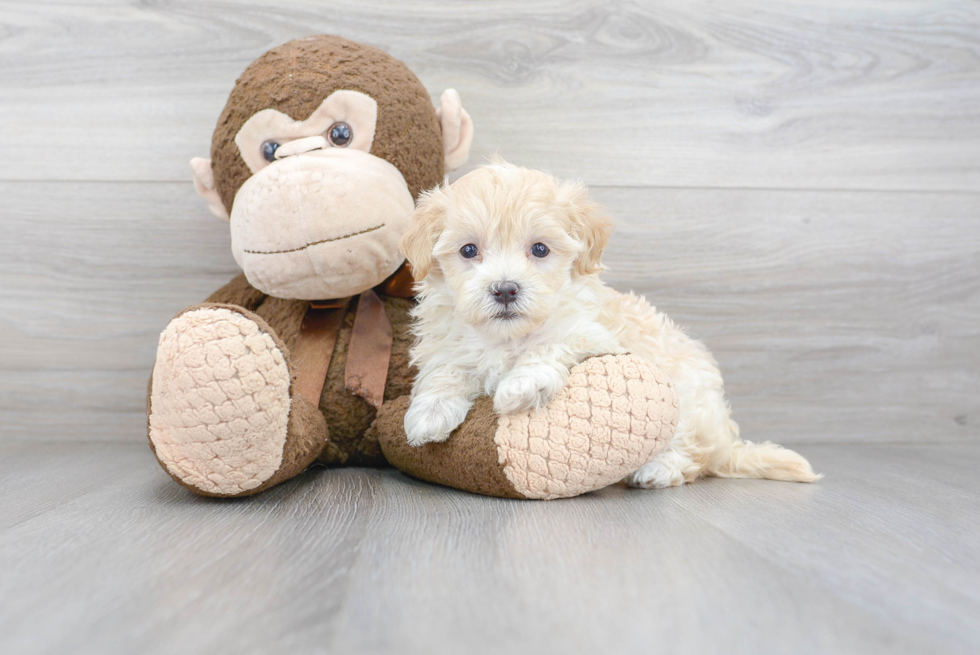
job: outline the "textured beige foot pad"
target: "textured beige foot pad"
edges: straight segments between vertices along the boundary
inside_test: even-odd
[[[158,460],[176,480],[200,493],[223,496],[241,495],[257,488],[279,470],[282,464],[290,410],[290,375],[286,361],[275,339],[247,317],[231,309],[209,307],[189,310],[170,322],[160,337],[151,386],[148,422],[149,438]]]
[[[415,477],[477,493],[512,498],[551,499],[575,496],[616,483],[650,460],[672,438],[677,418],[677,400],[670,382],[657,368],[632,354],[591,358],[573,368],[566,386],[547,407],[531,412],[498,417],[492,411],[492,398],[483,398],[476,403],[467,418],[447,442],[414,448],[408,445],[402,422],[410,401],[406,396],[384,406],[379,414],[377,429],[385,456],[393,465]]]

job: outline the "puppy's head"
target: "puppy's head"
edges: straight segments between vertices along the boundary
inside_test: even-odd
[[[424,280],[423,291],[441,286],[450,292],[458,316],[498,338],[518,338],[542,324],[558,303],[562,289],[577,276],[593,275],[602,270],[601,257],[611,230],[611,222],[599,206],[591,201],[581,183],[562,182],[543,172],[522,168],[497,160],[466,175],[453,184],[430,191],[421,198],[410,228],[400,243],[417,280]]]

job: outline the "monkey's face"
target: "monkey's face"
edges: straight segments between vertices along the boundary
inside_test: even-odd
[[[397,247],[414,209],[414,201],[402,173],[390,163],[370,153],[377,120],[377,102],[371,97],[355,91],[337,91],[330,95],[305,121],[297,121],[271,108],[256,113],[243,126],[234,139],[244,160],[253,174],[237,192],[230,217],[233,255],[253,286],[273,296],[300,299],[339,298],[363,292],[395,272],[403,260]]]
[[[445,174],[466,162],[474,127],[455,90],[444,91],[436,110],[424,86],[405,65],[381,50],[334,36],[323,35],[293,40],[263,54],[239,77],[220,116],[212,140],[211,159],[191,159],[195,187],[215,215],[231,221],[232,251],[251,284],[269,295],[291,299],[331,299],[355,295],[384,282],[404,261],[397,247],[408,227],[416,196],[440,183]]]

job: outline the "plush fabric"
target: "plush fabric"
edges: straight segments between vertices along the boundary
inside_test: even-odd
[[[355,306],[348,313],[337,340],[320,403],[321,408],[331,429],[331,443],[318,460],[322,463],[354,465],[386,465],[385,460],[373,434],[367,435],[368,429],[374,421],[378,411],[362,398],[347,392],[345,377],[348,351],[356,310]],[[393,331],[393,343],[384,393],[384,404],[410,393],[414,373],[409,363],[408,352],[412,340],[409,332],[411,300],[380,296]]]
[[[440,105],[436,111],[441,124],[445,151],[445,169],[447,173],[457,169],[465,163],[468,158],[469,149],[474,133],[472,120],[467,112],[462,107],[461,99],[456,89],[446,89],[440,99]]]
[[[195,186],[215,214],[230,219],[235,255],[286,257],[266,270],[243,263],[253,279],[241,274],[209,297],[207,303],[183,311],[163,330],[148,391],[148,439],[162,467],[180,484],[203,496],[234,497],[258,493],[297,475],[316,462],[328,465],[387,465],[383,443],[410,472],[464,489],[506,497],[543,498],[584,492],[625,475],[636,453],[646,452],[655,421],[630,401],[631,423],[625,434],[615,404],[650,392],[643,374],[619,391],[618,369],[607,371],[612,423],[602,423],[603,405],[585,419],[578,395],[604,390],[573,386],[563,400],[571,417],[551,425],[552,416],[498,420],[488,401],[480,402],[445,448],[409,450],[402,430],[414,373],[409,361],[411,299],[404,297],[413,284],[395,248],[419,194],[441,182],[444,171],[466,161],[474,127],[454,90],[443,94],[437,113],[425,89],[405,65],[377,49],[328,35],[293,41],[263,54],[238,80],[214,131],[211,159],[192,160]],[[392,330],[391,354],[380,409],[346,389],[348,356],[361,293],[375,289]],[[352,296],[335,342],[318,404],[296,392],[296,373],[313,360],[301,347],[298,362],[292,354],[311,300],[321,301]],[[377,119],[369,154],[357,139],[371,136],[355,125],[353,148],[322,148],[325,135],[309,134],[342,115],[355,123],[372,113],[376,104]],[[266,164],[255,157],[265,137],[274,133],[284,139],[286,150]],[[356,356],[351,367],[380,390],[377,359]],[[392,233],[364,232],[377,217]],[[246,247],[243,231],[264,242],[264,248]],[[244,160],[235,141],[239,133],[252,165]],[[584,434],[596,448],[583,452],[578,443]],[[541,451],[539,435],[555,442]],[[319,262],[302,261],[318,248]],[[578,420],[597,421],[594,433]],[[258,115],[250,129],[241,134],[242,125]],[[305,219],[304,230],[289,223]],[[339,246],[327,254],[325,244]]]
[[[670,383],[660,371],[636,356],[609,356],[592,358],[573,368],[567,384],[548,406],[537,411],[501,417],[494,439],[504,473],[517,492],[526,498],[549,499],[574,496],[615,483],[647,462],[666,445],[673,433],[677,417],[677,400]]]
[[[414,201],[399,171],[388,162],[359,150],[333,148],[302,157],[290,157],[260,170],[245,182],[237,194],[231,214],[232,254],[252,285],[273,296],[309,300],[345,297],[368,290],[396,271],[404,259],[397,248],[402,234],[407,230],[414,207]],[[369,189],[371,193],[353,193],[350,189]]]
[[[229,213],[223,204],[215,186],[212,168],[211,159],[196,157],[191,159],[190,164],[193,175],[193,181],[196,192],[205,199],[212,214],[219,218],[226,220],[230,219]]]
[[[439,121],[426,89],[406,65],[379,49],[335,36],[322,35],[292,41],[268,51],[251,64],[238,80],[220,117],[212,141],[212,163],[217,190],[226,208],[231,208],[237,190],[251,174],[234,141],[241,127],[258,111],[270,108],[282,112],[297,121],[306,120],[332,92],[339,90],[361,91],[378,102],[378,118],[371,153],[392,163],[404,176],[413,198],[442,181],[445,169],[444,150]]]
[[[161,336],[150,396],[149,434],[158,459],[172,475],[209,494],[235,495],[257,488],[281,468],[290,407],[290,374],[280,346],[273,335],[235,310],[215,306],[187,310],[171,322]]]
[[[402,471],[420,479],[480,494],[499,497],[521,499],[526,497],[516,489],[500,465],[498,449],[493,436],[497,430],[498,418],[493,410],[492,398],[486,397],[477,400],[465,421],[447,442],[429,443],[419,447],[409,446],[404,429],[404,415],[410,404],[409,398],[404,396],[381,408],[377,420],[369,432],[369,437],[376,438],[387,460]]]
[[[318,455],[318,462],[331,465],[367,465],[378,466],[386,464],[374,436],[366,434],[378,411],[361,398],[347,392],[345,377],[348,351],[357,308],[356,298],[349,308],[338,336],[322,393],[319,406],[330,432],[330,440]],[[207,298],[209,303],[237,304],[250,311],[278,337],[287,362],[292,366],[291,355],[308,303],[303,301],[282,299],[265,295],[251,287],[243,275],[239,275],[228,284]],[[393,297],[381,294],[380,299],[393,330],[393,341],[383,401],[387,403],[410,393],[413,371],[409,363],[408,353],[412,340],[409,328],[413,300]]]
[[[243,159],[253,173],[269,165],[262,154],[262,146],[268,139],[284,140],[276,151],[276,159],[296,153],[289,148],[296,142],[287,139],[302,139],[310,134],[325,134],[333,123],[342,121],[348,124],[353,132],[353,138],[346,148],[370,152],[373,143],[377,116],[377,102],[372,98],[358,91],[340,90],[333,93],[316,108],[306,120],[298,121],[272,108],[259,111],[249,119],[235,137],[235,142]],[[328,147],[327,140],[321,136],[321,147]]]
[[[463,425],[445,442],[409,447],[402,423],[410,401],[405,397],[382,409],[374,429],[387,460],[405,472],[422,479],[481,494],[512,498],[549,499],[572,497],[618,482],[650,459],[666,445],[672,435],[677,419],[677,401],[671,384],[662,373],[640,358],[626,354],[592,358],[573,368],[567,385],[549,405],[536,411],[496,417],[490,397],[477,400]]]
[[[379,449],[376,437],[366,434],[378,411],[361,398],[346,391],[345,376],[348,350],[357,308],[356,299],[350,306],[338,336],[322,393],[319,407],[330,430],[330,441],[317,456],[321,463],[333,465],[386,465],[385,460]],[[251,311],[276,334],[288,362],[308,304],[304,301],[275,298],[261,293],[251,287],[243,275],[239,275],[224,287],[210,296],[207,302],[216,303],[239,304]],[[409,331],[411,300],[379,295],[393,330],[392,349],[384,395],[386,403],[410,393],[413,374],[408,358],[411,336]]]

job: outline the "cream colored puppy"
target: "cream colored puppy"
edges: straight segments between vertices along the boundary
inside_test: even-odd
[[[665,450],[627,478],[631,485],[648,488],[679,485],[705,475],[810,482],[818,479],[803,456],[774,444],[741,441],[724,395],[722,378],[713,357],[701,343],[689,337],[641,297],[617,292],[600,281],[601,259],[612,225],[602,209],[590,200],[582,184],[558,182],[553,176],[496,160],[451,184],[424,194],[401,246],[419,283],[412,357],[418,371],[404,425],[411,445],[444,440],[463,421],[476,396],[492,393],[496,412],[506,414],[540,407],[549,403],[564,385],[572,366],[591,356],[629,352],[649,359],[671,378],[678,397],[680,413],[675,435]]]

